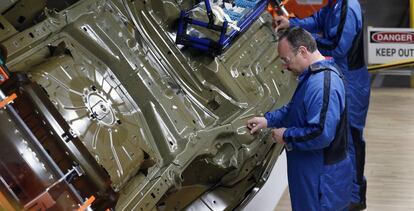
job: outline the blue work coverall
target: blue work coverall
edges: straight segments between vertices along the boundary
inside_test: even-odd
[[[366,181],[364,177],[365,155],[365,142],[363,136],[363,131],[368,110],[370,93],[370,77],[364,60],[363,39],[363,25],[361,8],[358,0],[330,0],[327,6],[322,9],[308,18],[300,19],[294,18],[290,20],[290,26],[299,26],[311,32],[316,39],[319,51],[325,56],[331,56],[343,72],[347,83],[348,120],[350,127],[348,138],[349,138],[349,154],[353,164],[353,177],[352,202],[357,203],[365,203],[366,199]]]
[[[352,165],[347,153],[347,123],[345,90],[341,74],[332,59],[317,62],[313,64],[299,76],[299,84],[289,104],[277,110],[265,114],[269,127],[286,127],[283,137],[286,143],[287,155],[289,188],[293,211],[346,210],[350,202],[352,179]]]

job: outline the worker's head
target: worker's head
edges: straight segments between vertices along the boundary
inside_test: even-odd
[[[299,27],[291,27],[282,32],[279,37],[278,50],[279,56],[282,61],[287,69],[297,75],[301,74],[313,61],[312,58],[312,54],[317,51],[317,46],[315,41],[311,34],[305,30]]]

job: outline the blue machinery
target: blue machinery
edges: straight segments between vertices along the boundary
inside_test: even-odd
[[[195,48],[213,55],[218,55],[222,53],[224,49],[228,48],[237,35],[246,31],[249,27],[261,14],[267,6],[268,0],[236,0],[232,3],[239,7],[245,8],[247,12],[243,14],[231,13],[233,11],[227,11],[229,15],[238,18],[237,26],[241,29],[239,30],[232,29],[227,35],[229,24],[227,20],[224,20],[222,25],[218,25],[214,24],[214,18],[210,3],[210,0],[204,0],[207,15],[209,22],[204,22],[190,18],[191,11],[181,11],[176,38],[176,44],[181,44],[190,47]],[[193,36],[187,34],[187,28],[189,24],[198,26],[219,32],[220,34],[218,41],[207,38],[201,38]]]

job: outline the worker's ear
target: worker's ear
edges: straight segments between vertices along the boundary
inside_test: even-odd
[[[303,56],[305,56],[306,55],[308,51],[306,47],[304,46],[300,46],[298,49],[298,53],[302,55]]]

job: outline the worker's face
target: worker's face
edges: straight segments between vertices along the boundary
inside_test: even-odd
[[[295,52],[292,48],[290,44],[288,42],[286,38],[284,38],[278,42],[278,53],[281,60],[285,68],[290,71],[295,75],[299,75],[303,72],[306,67],[307,66],[304,66],[303,56],[301,52],[302,49],[299,49]]]

